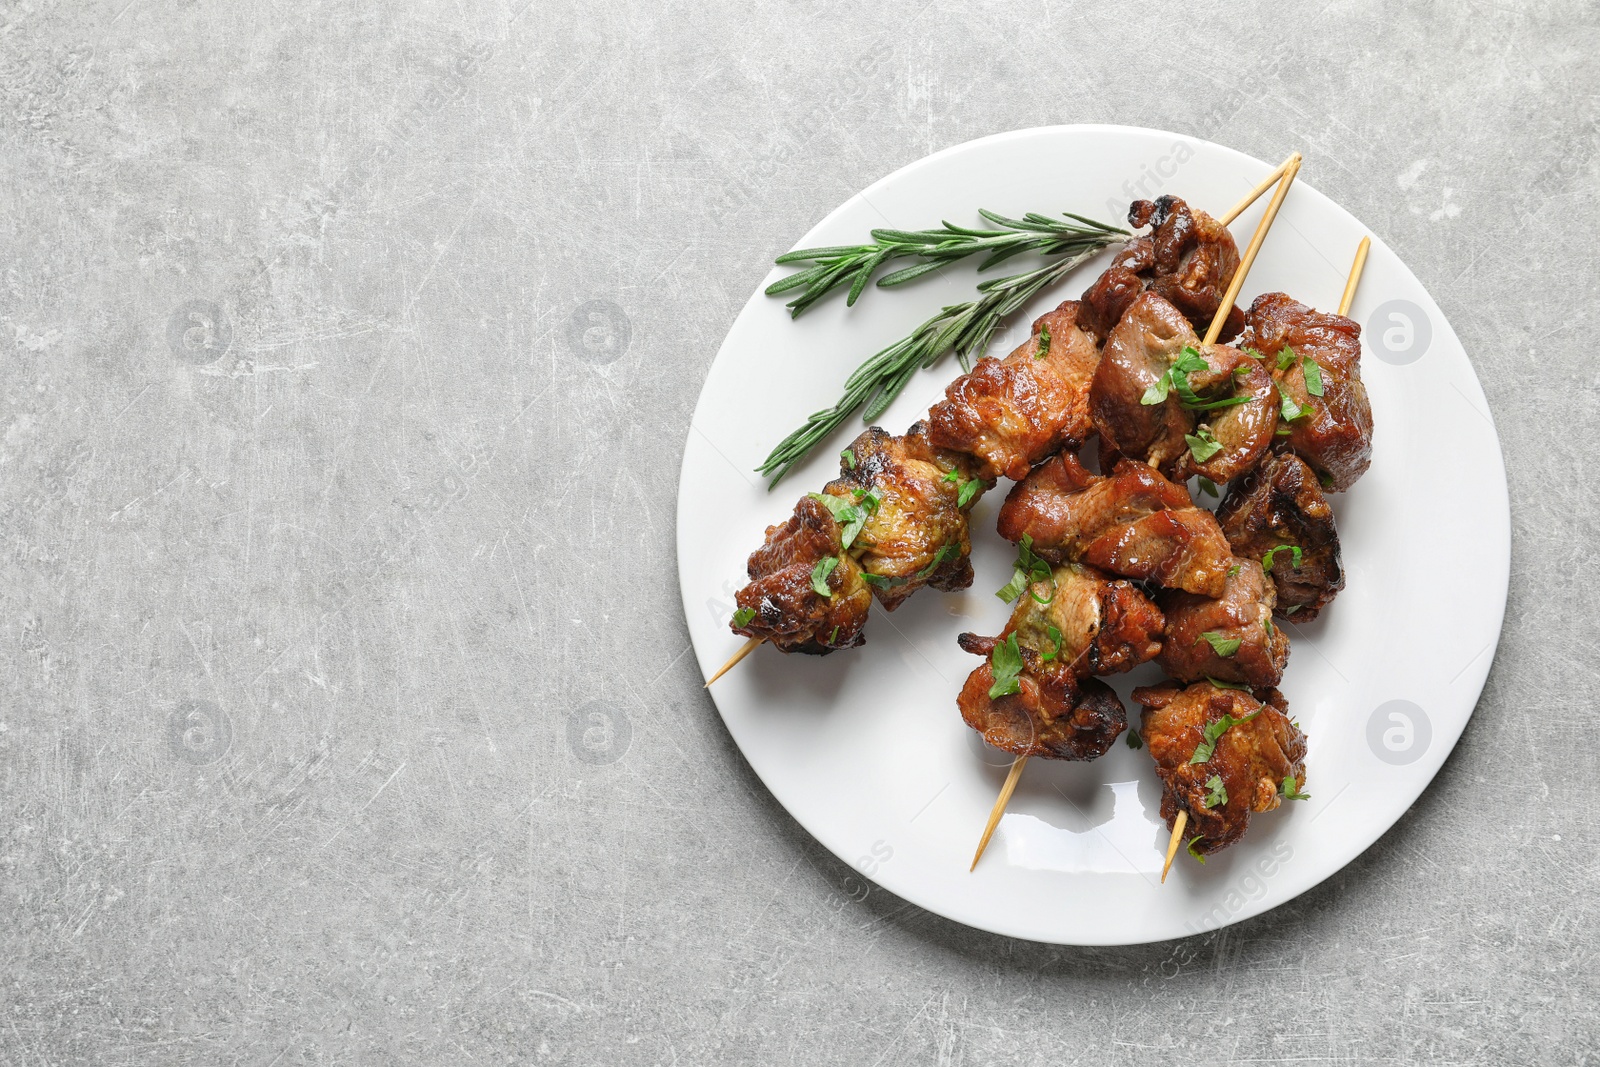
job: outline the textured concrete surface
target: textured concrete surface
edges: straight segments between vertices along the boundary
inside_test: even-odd
[[[1594,462],[1600,395],[1588,327],[1595,319],[1600,15],[1584,3],[1287,5],[848,3],[551,5],[499,0],[396,4],[26,0],[0,4],[0,526],[0,1060],[7,1064],[596,1063],[1597,1063],[1594,715]],[[1514,573],[1504,638],[1476,719],[1432,789],[1379,845],[1329,883],[1278,911],[1220,933],[1138,949],[1078,951],[1007,941],[955,926],[863,885],[796,826],[750,775],[700,690],[679,607],[671,529],[681,444],[708,361],[771,258],[856,188],[930,151],[995,131],[1075,120],[1161,126],[1272,158],[1302,147],[1310,179],[1391,241],[1444,307],[1478,366],[1504,442],[1514,510]]]

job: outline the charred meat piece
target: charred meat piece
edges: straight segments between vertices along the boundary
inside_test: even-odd
[[[1031,339],[1004,358],[985,359],[946,389],[946,397],[929,409],[928,437],[933,446],[967,453],[983,460],[982,476],[989,480],[1002,474],[1017,480],[1024,477],[1032,464],[1065,446],[1081,444],[1092,433],[1087,394],[1100,355],[1095,342],[1076,325],[1077,303],[1069,301],[1035,321]]]
[[[1286,795],[1305,792],[1306,737],[1287,715],[1287,701],[1275,690],[1265,690],[1266,704],[1242,689],[1221,688],[1203,680],[1185,688],[1173,683],[1133,690],[1134,700],[1144,706],[1139,733],[1155,761],[1164,788],[1161,812],[1170,830],[1180,810],[1188,812],[1188,834],[1200,838],[1191,842],[1191,850],[1201,854],[1214,853],[1243,837],[1251,814],[1276,809]]]
[[[1015,755],[1089,761],[1102,755],[1127,725],[1121,703],[1109,689],[1088,675],[1124,672],[1156,655],[1163,623],[1160,611],[1129,582],[1114,580],[1090,568],[1068,564],[1026,584],[1004,632],[996,638],[964,633],[957,639],[965,651],[985,658],[969,677],[958,699],[964,720],[991,744]]]
[[[1207,371],[1187,375],[1190,389],[1207,391],[1202,401],[1213,404],[1218,399],[1244,401],[1196,412],[1193,432],[1184,438],[1187,446],[1178,457],[1170,476],[1182,482],[1197,474],[1219,484],[1230,482],[1254,469],[1272,445],[1279,420],[1279,402],[1272,378],[1261,362],[1230,346],[1204,346],[1199,354],[1208,365]]]
[[[1121,458],[1109,477],[1091,475],[1071,453],[1062,453],[1041,465],[1013,488],[1001,510],[998,524],[1001,535],[1016,543],[1030,536],[1033,551],[1051,562],[1081,562],[1116,575],[1213,597],[1222,596],[1233,553],[1211,513],[1195,506],[1185,487],[1167,480],[1144,463]]]
[[[1193,209],[1178,197],[1164,196],[1155,201],[1139,200],[1131,205],[1128,218],[1132,227],[1152,226],[1151,232],[1128,243],[1109,267],[1083,295],[1079,312],[1079,323],[1097,338],[1105,339],[1137,297],[1148,288],[1178,308],[1198,330],[1206,331],[1239,264],[1239,253],[1229,230],[1204,212]],[[1244,318],[1237,308],[1232,310],[1221,336],[1226,341],[1242,329]]]
[[[875,426],[865,431],[842,453],[841,475],[825,487],[823,495],[838,503],[823,502],[845,526],[848,551],[855,555],[865,578],[878,600],[891,611],[924,584],[947,591],[967,588],[971,583],[969,509],[994,482],[977,478],[978,461],[963,453],[933,447],[926,437],[926,424],[918,422],[904,436],[894,436]]]
[[[1158,655],[1164,622],[1161,612],[1130,582],[1113,579],[1087,566],[1067,564],[1052,568],[1049,578],[1030,582],[1019,597],[1007,626],[998,638],[985,638],[969,633],[960,635],[959,642],[964,650],[977,655],[991,655],[994,645],[1015,634],[1019,648],[1031,650],[1042,665],[1063,665],[1079,676],[1122,673]]]
[[[767,528],[765,544],[750,556],[748,566],[749,583],[737,592],[733,630],[743,636],[764,638],[784,651],[822,654],[864,643],[862,631],[873,599],[856,562],[842,546],[842,529],[827,506],[813,496],[801,498],[787,522]]]
[[[1185,348],[1194,348],[1200,341],[1179,309],[1153,292],[1138,296],[1110,332],[1089,389],[1089,407],[1092,421],[1104,444],[1129,457],[1142,459],[1159,468],[1172,466],[1187,448],[1184,436],[1192,430],[1193,418],[1183,407],[1180,398],[1169,390],[1161,403],[1143,404],[1143,399],[1165,379]]]
[[[1280,409],[1274,383],[1263,363],[1228,345],[1203,346],[1179,309],[1152,291],[1136,299],[1109,335],[1090,389],[1090,413],[1103,442],[1125,456],[1142,459],[1179,481],[1197,473],[1221,483],[1239,476],[1255,465],[1272,443]]]
[[[1158,662],[1168,675],[1188,683],[1211,678],[1239,682],[1261,689],[1279,684],[1289,655],[1289,640],[1271,620],[1276,599],[1275,589],[1255,559],[1239,559],[1230,570],[1222,597],[1213,599],[1177,590],[1162,590],[1157,599],[1166,620],[1165,636]]]
[[[1062,665],[1036,672],[1026,671],[1019,677],[1017,691],[990,697],[995,682],[991,664],[987,660],[971,673],[957,699],[964,721],[983,736],[988,744],[1014,755],[1078,761],[1094,760],[1105,753],[1128,725],[1123,704],[1108,686],[1094,678],[1080,679]]]
[[[1269,573],[1276,590],[1276,613],[1298,623],[1311,621],[1345,585],[1333,512],[1311,469],[1293,453],[1276,452],[1246,479],[1232,485],[1217,512],[1218,521],[1236,556],[1259,560],[1270,557]]]
[[[1360,324],[1339,315],[1312,310],[1282,293],[1269,293],[1255,298],[1247,316],[1247,330],[1239,345],[1253,347],[1267,357],[1282,395],[1288,446],[1311,466],[1326,490],[1347,491],[1371,464],[1373,422],[1369,399],[1360,375]],[[1289,414],[1301,411],[1307,413],[1290,419]]]

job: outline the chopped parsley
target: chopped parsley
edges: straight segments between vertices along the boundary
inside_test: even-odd
[[[1057,626],[1050,623],[1047,627],[1047,635],[1052,643],[1051,649],[1046,653],[1041,653],[1041,658],[1045,663],[1055,660],[1061,651],[1062,641],[1062,634]]]
[[[960,550],[958,544],[951,543],[944,545],[939,548],[932,561],[916,574],[916,580],[922,580],[927,578],[932,574],[949,559],[959,554]]]
[[[1203,740],[1196,748],[1189,761],[1190,764],[1202,764],[1209,761],[1220,738],[1231,727],[1249,722],[1261,713],[1259,709],[1244,718],[1236,719],[1228,713],[1217,720],[1207,725],[1203,732]],[[1218,684],[1213,680],[1213,684]]]
[[[1312,404],[1299,405],[1287,393],[1280,390],[1281,400],[1281,412],[1284,419],[1291,423],[1299,419],[1310,416],[1314,410]]]
[[[1210,676],[1206,676],[1206,680],[1215,687],[1219,688],[1249,692],[1249,686],[1243,684],[1220,680]]]
[[[1024,535],[1018,546],[1018,557],[1011,580],[995,594],[1007,604],[1014,603],[1025,591],[1039,604],[1049,604],[1054,598],[1055,589],[1052,571],[1049,564],[1033,552],[1031,535]],[[1042,599],[1032,592],[1031,585],[1042,582],[1050,582],[1050,596]]]
[[[1235,577],[1240,571],[1241,565],[1236,563],[1229,568],[1226,576],[1229,578]]]
[[[841,463],[846,469],[851,470],[856,469],[856,459],[852,450],[847,448],[840,452]]]
[[[1125,736],[1125,742],[1128,748],[1137,750],[1143,747],[1142,741],[1136,729],[1130,729]]]
[[[1263,628],[1270,639],[1275,633],[1275,628],[1269,616],[1262,619]]]
[[[1226,805],[1228,801],[1228,795],[1225,785],[1219,775],[1213,775],[1204,783],[1209,791],[1202,804],[1208,811],[1220,805]]]
[[[1179,357],[1157,381],[1147,389],[1141,398],[1141,404],[1147,406],[1161,403],[1167,398],[1169,390],[1176,391],[1184,408],[1193,411],[1215,410],[1249,402],[1250,397],[1233,397],[1216,400],[1204,400],[1195,393],[1188,380],[1189,373],[1209,369],[1209,363],[1191,346],[1185,346]]]
[[[821,559],[815,564],[811,576],[811,584],[814,591],[819,595],[831,599],[833,593],[828,584],[828,579],[840,562],[839,557],[829,556]]]
[[[828,640],[829,645],[835,644],[841,627],[836,624],[832,631]]]
[[[1245,354],[1256,360],[1261,361],[1265,360],[1266,356],[1258,350],[1252,347],[1246,347],[1242,349]]]
[[[1262,557],[1262,568],[1268,572],[1272,568],[1275,555],[1280,552],[1286,550],[1292,552],[1292,569],[1299,570],[1301,565],[1303,556],[1300,546],[1296,545],[1278,545],[1268,550]]]
[[[1197,434],[1185,434],[1185,440],[1195,461],[1202,464],[1211,458],[1223,448],[1221,442],[1217,441],[1208,427],[1200,426]]]
[[[1215,497],[1220,497],[1220,493],[1218,488],[1215,483],[1208,478],[1202,476],[1198,478],[1198,487],[1203,494]]]
[[[982,483],[975,478],[962,483],[957,498],[958,507],[963,508],[968,506],[982,488]]]
[[[1196,844],[1203,839],[1203,835],[1197,835],[1188,841],[1186,849],[1189,855],[1203,865],[1206,863],[1206,857],[1201,853],[1196,850]]]
[[[1212,649],[1218,656],[1226,658],[1234,656],[1242,644],[1242,640],[1237,638],[1225,638],[1220,631],[1213,630],[1204,632],[1199,636],[1209,643]]]
[[[869,514],[874,514],[878,511],[882,501],[881,495],[875,490],[855,489],[854,493],[855,499]]]
[[[990,664],[994,681],[987,693],[992,700],[1004,695],[1020,692],[1020,677],[1023,667],[1023,661],[1014,632],[1004,642],[997,643],[991,655]]]
[[[1321,486],[1325,489],[1332,490],[1334,486],[1334,481],[1331,475],[1318,471],[1316,475]]]
[[[1038,351],[1034,354],[1036,359],[1043,359],[1048,353],[1051,341],[1050,332],[1048,326],[1042,328],[1040,338]]]
[[[1282,781],[1280,790],[1283,797],[1290,800],[1309,800],[1311,795],[1299,791],[1294,775],[1288,775]]]
[[[881,589],[893,588],[907,584],[909,579],[903,577],[883,576],[864,571],[862,575],[864,581],[871,586]]]
[[[840,497],[822,493],[810,493],[810,497],[825,505],[841,528],[841,548],[848,550],[861,530],[868,516],[866,509],[852,504]]]
[[[1324,387],[1319,364],[1310,356],[1304,356],[1302,360],[1302,367],[1307,393],[1313,396],[1320,397],[1324,396]]]
[[[1286,369],[1296,360],[1296,355],[1292,347],[1285,345],[1278,355],[1276,364],[1277,370],[1281,371]]]
[[[756,615],[756,610],[749,608],[739,608],[734,613],[732,618],[734,627],[743,627],[749,624],[753,620]]]

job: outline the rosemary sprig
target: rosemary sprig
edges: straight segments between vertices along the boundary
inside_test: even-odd
[[[895,287],[971,255],[986,254],[978,269],[984,271],[1026,251],[1035,251],[1045,255],[1070,254],[1097,251],[1128,231],[1063,211],[1064,220],[1029,212],[1019,221],[982,209],[979,214],[998,229],[978,229],[942,222],[942,228],[917,231],[881,229],[871,230],[872,243],[796,250],[777,257],[776,264],[808,263],[813,265],[775,282],[764,291],[772,296],[799,288],[803,291],[786,305],[795,318],[835,288],[848,283],[847,306],[853,306],[873,274],[882,265],[897,259],[920,258],[921,262],[892,272],[877,280],[878,287]]]
[[[1035,270],[979,283],[977,300],[945,307],[908,336],[883,349],[859,366],[845,384],[844,397],[833,407],[816,412],[804,424],[779,443],[758,469],[759,473],[770,476],[770,490],[817,445],[843,424],[855,411],[865,406],[863,422],[870,422],[888,407],[919,368],[932,367],[947,351],[955,350],[964,370],[970,370],[973,355],[981,356],[1002,320],[1099,251],[1098,244]]]

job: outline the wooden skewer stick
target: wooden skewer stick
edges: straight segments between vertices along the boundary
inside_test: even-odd
[[[1014,760],[991,812],[974,856],[969,872],[975,869],[985,850],[1001,818],[1017,785],[1028,756],[1019,756]]]
[[[767,639],[760,637],[752,637],[731,656],[729,660],[706,681],[703,688],[707,688],[730,670],[763,643]]]
[[[1364,236],[1359,243],[1351,270],[1338,309],[1338,315],[1347,316],[1352,304],[1370,249],[1371,241],[1369,236]]]
[[[1238,267],[1233,276],[1203,341],[1206,346],[1215,343],[1231,310],[1248,273],[1298,172],[1300,165],[1299,160],[1292,157]]]
[[[1246,210],[1281,178],[1291,166],[1298,168],[1302,160],[1301,153],[1295,152],[1288,157],[1264,179],[1244,198],[1218,220],[1223,226],[1227,226]]]
[[[1213,343],[1219,334],[1237,295],[1302,161],[1301,155],[1296,151],[1220,219],[1224,224],[1238,217],[1275,182],[1281,182],[1257,228],[1208,330],[1205,344]],[[970,870],[975,868],[1000,820],[1028,757],[1023,756],[1016,759],[990,815]],[[1168,848],[1163,880],[1170,866],[1187,819],[1187,813],[1181,811]]]
[[[1167,850],[1160,880],[1163,884],[1172,865],[1186,826],[1188,817],[1188,811],[1180,809],[1175,822]]]

